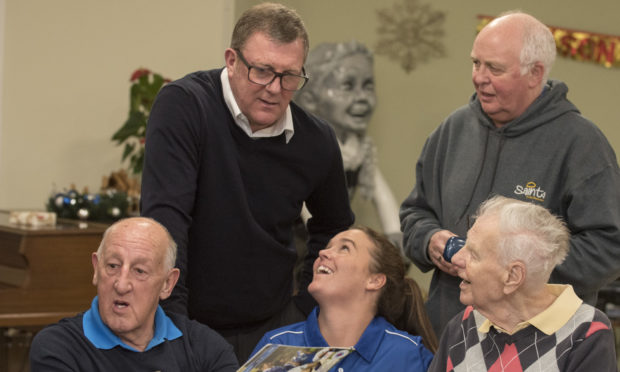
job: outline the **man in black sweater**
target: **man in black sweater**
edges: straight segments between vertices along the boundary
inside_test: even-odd
[[[44,329],[35,336],[30,351],[31,371],[203,371],[232,372],[239,368],[231,346],[217,333],[204,325],[177,314],[166,314],[158,304],[159,300],[169,296],[179,276],[179,271],[174,265],[176,254],[176,245],[164,227],[154,220],[146,218],[132,218],[118,221],[106,231],[98,251],[92,255],[94,274],[93,282],[97,288],[97,294],[89,310],[72,318],[67,318]]]
[[[168,310],[183,313],[219,331],[235,348],[239,361],[243,363],[265,331],[302,320],[315,304],[305,290],[312,277],[312,263],[333,235],[349,227],[354,219],[349,203],[341,157],[335,134],[327,123],[305,112],[291,101],[294,92],[302,88],[308,78],[303,67],[308,51],[308,37],[302,21],[295,11],[278,4],[264,3],[247,10],[239,19],[234,29],[230,47],[224,53],[226,68],[193,73],[166,85],[159,94],[150,114],[146,137],[145,160],[142,182],[141,212],[166,226],[180,247],[176,266],[181,269],[181,277],[169,300],[163,306]],[[312,217],[307,221],[308,251],[297,295],[293,299],[293,271],[297,255],[293,239],[293,227],[305,203]]]

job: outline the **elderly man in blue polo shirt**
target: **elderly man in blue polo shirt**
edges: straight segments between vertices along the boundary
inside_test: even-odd
[[[32,371],[113,371],[130,370],[167,371],[234,371],[239,367],[232,348],[219,334],[204,325],[173,313],[166,314],[157,303],[169,296],[179,277],[179,269],[174,268],[176,256],[176,245],[164,226],[149,218],[128,218],[115,223],[105,232],[98,251],[91,256],[94,269],[93,283],[97,288],[97,294],[89,310],[72,318],[67,318],[42,330],[34,339],[31,347],[30,358]]]

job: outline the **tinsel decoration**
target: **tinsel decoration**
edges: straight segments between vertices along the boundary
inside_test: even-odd
[[[55,212],[59,218],[74,219],[102,222],[112,222],[128,216],[129,199],[127,193],[118,191],[110,190],[100,193],[94,194],[87,191],[81,193],[73,188],[67,191],[59,193],[53,193],[50,197],[47,204],[47,210],[51,212]]]
[[[579,61],[591,62],[602,65],[607,68],[620,67],[620,36],[603,34],[587,31],[576,30],[548,25],[556,42],[557,51],[558,55]],[[476,28],[478,32],[485,26],[492,21],[496,17],[485,15],[478,15],[479,22]]]

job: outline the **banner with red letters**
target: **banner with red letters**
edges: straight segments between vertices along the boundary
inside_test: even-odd
[[[614,67],[616,68],[620,67],[620,36],[609,35],[577,30],[569,29],[548,25],[555,39],[558,55],[576,60],[596,63],[604,66],[608,68]],[[496,17],[484,15],[478,15],[479,22],[477,26],[477,32]]]

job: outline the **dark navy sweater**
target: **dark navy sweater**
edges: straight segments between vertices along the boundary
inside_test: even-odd
[[[333,235],[349,227],[354,219],[349,202],[340,152],[334,132],[328,124],[308,114],[292,102],[291,107],[295,133],[287,144],[284,136],[254,139],[247,136],[235,123],[224,102],[219,69],[193,73],[164,87],[156,100],[147,126],[146,149],[141,198],[142,215],[154,218],[168,228],[179,247],[177,265],[181,270],[181,277],[170,300],[164,306],[166,310],[185,312],[191,317],[218,329],[235,328],[264,320],[281,310],[291,297],[293,270],[296,259],[292,228],[305,202],[313,217],[308,221],[308,255],[305,261],[301,299],[308,312],[313,308],[305,289],[312,276],[311,266],[318,253]]]
[[[31,370],[35,372],[42,371],[87,371],[91,372],[104,371],[193,371],[234,372],[239,367],[231,346],[216,332],[204,325],[188,319],[187,317],[171,313],[167,314],[178,329],[183,333],[181,337],[166,341],[144,352],[131,351],[119,346],[108,349],[97,349],[83,333],[83,313],[71,318],[62,319],[59,323],[47,327],[37,334],[33,341],[30,351]]]

